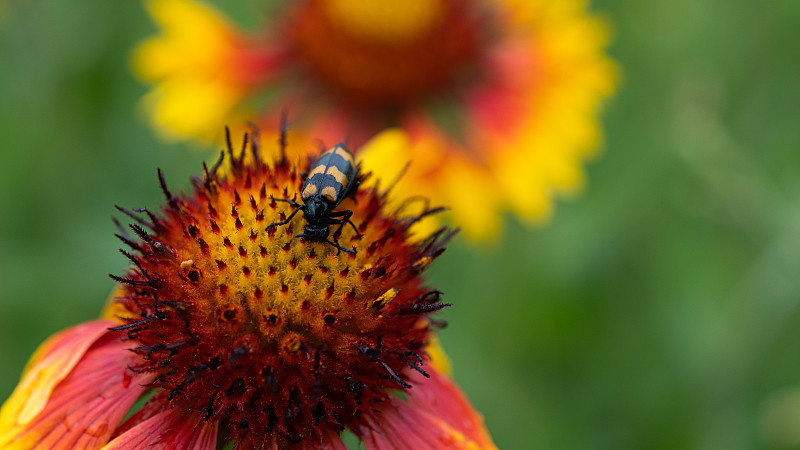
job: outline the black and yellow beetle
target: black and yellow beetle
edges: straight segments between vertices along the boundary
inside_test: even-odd
[[[327,242],[341,251],[356,254],[355,250],[343,248],[338,243],[337,236],[343,227],[348,222],[359,235],[358,231],[350,219],[353,214],[353,210],[333,211],[337,206],[357,189],[359,183],[358,176],[358,168],[355,164],[353,156],[341,142],[323,153],[312,165],[305,179],[301,194],[302,205],[290,199],[273,199],[276,201],[287,202],[295,208],[287,218],[283,221],[270,224],[265,230],[289,223],[298,212],[302,210],[306,221],[303,233],[294,236]],[[333,233],[333,243],[327,239],[330,225],[339,225],[338,229]]]

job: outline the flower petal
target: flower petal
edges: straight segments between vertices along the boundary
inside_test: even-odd
[[[485,239],[496,234],[501,226],[497,212],[500,207],[496,184],[482,167],[463,155],[461,144],[440,132],[431,118],[421,114],[406,121],[403,129],[392,129],[382,132],[364,146],[359,154],[365,171],[372,172],[375,177],[371,180],[397,180],[389,198],[393,207],[401,209],[405,213],[409,213],[409,197],[420,199],[432,198],[430,193],[436,192],[432,206],[448,205],[448,214],[454,223],[458,223],[464,234],[475,239]],[[430,216],[414,227],[415,234],[423,236],[438,227],[439,216]],[[425,202],[416,202],[418,206],[425,206]]]
[[[235,66],[230,62],[237,50],[238,37],[228,24],[221,13],[208,4],[191,0],[150,0],[146,4],[149,13],[162,29],[163,33],[140,44],[132,54],[133,71],[143,79],[157,84],[143,101],[144,108],[152,114],[153,125],[167,138],[175,139],[187,136],[215,137],[224,122],[237,114],[233,111],[244,93],[244,87],[236,79],[239,72],[249,77],[248,68],[260,62],[245,54]]]
[[[42,410],[56,385],[67,376],[92,344],[116,324],[110,321],[97,320],[74,326],[52,336],[37,349],[23,372],[23,375],[16,389],[5,403],[0,413],[0,431],[4,432],[17,425],[23,426]],[[0,438],[0,443],[5,442]]]
[[[218,422],[204,422],[199,414],[184,412],[172,409],[168,409],[140,423],[108,443],[102,450],[148,448],[192,450],[215,449],[217,444]]]
[[[0,448],[53,448],[96,449],[103,445],[145,389],[142,385],[151,382],[153,374],[132,374],[126,367],[139,357],[127,351],[131,344],[117,340],[116,335],[108,332],[106,327],[117,325],[113,322],[100,320],[74,327],[59,334],[44,344],[38,353],[44,353],[43,358],[35,362],[3,409],[0,419]]]
[[[425,349],[430,359],[430,364],[433,366],[434,370],[441,374],[448,376],[452,376],[452,369],[450,360],[443,348],[440,340],[437,335],[433,335]]]
[[[430,378],[426,379],[423,375],[412,371],[409,376],[413,389],[408,392],[408,403],[395,399],[390,404],[376,412],[375,419],[368,419],[368,425],[360,429],[367,450],[411,449],[415,450],[436,449],[497,449],[484,425],[482,416],[477,413],[457,386],[447,377],[435,371],[430,371]]]
[[[124,323],[123,319],[130,318],[131,316],[130,312],[125,309],[123,305],[119,302],[119,298],[125,293],[122,286],[118,284],[114,287],[101,312],[100,317],[104,319],[112,320],[116,322],[115,326]]]
[[[161,36],[147,40],[136,49],[133,56],[134,71],[144,79],[155,80],[177,73],[189,73],[201,69],[207,69],[212,72],[203,74],[207,76],[223,73],[229,69],[218,64],[225,61],[233,36],[233,32],[222,14],[212,6],[202,2],[190,0],[150,0],[145,3],[149,14],[164,32]]]
[[[131,415],[121,424],[116,428],[113,435],[111,436],[112,440],[123,434],[143,422],[168,409],[169,409],[168,398],[168,392],[164,390],[160,390],[151,397],[144,405]]]

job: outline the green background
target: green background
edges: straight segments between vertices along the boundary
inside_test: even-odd
[[[603,120],[607,133],[605,152],[587,165],[589,185],[580,198],[560,202],[553,222],[531,231],[509,217],[503,239],[477,248],[458,238],[430,272],[432,281],[455,305],[444,314],[450,325],[442,336],[455,367],[455,377],[484,416],[498,446],[504,449],[739,449],[800,447],[800,85],[800,1],[682,0],[669,1],[601,0],[591,6],[614,22],[616,36],[610,52],[623,69],[620,93],[608,103]],[[106,276],[127,268],[113,234],[113,204],[151,208],[161,203],[155,168],[162,167],[174,187],[185,186],[207,153],[157,141],[134,107],[146,89],[129,75],[128,56],[131,45],[154,30],[138,1],[0,1],[0,399],[8,396],[33,349],[52,332],[96,316],[114,283]],[[246,24],[259,21],[251,1],[226,2],[225,10]]]

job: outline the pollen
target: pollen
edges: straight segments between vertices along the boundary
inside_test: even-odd
[[[313,157],[303,157],[291,163],[284,154],[278,160],[266,162],[255,143],[238,155],[229,149],[226,163],[205,170],[205,178],[196,178],[187,194],[173,194],[160,171],[159,177],[167,204],[158,212],[120,209],[136,221],[117,235],[132,251],[122,250],[134,266],[125,276],[112,276],[126,288],[119,301],[126,311],[120,330],[126,331],[142,361],[135,371],[158,373],[154,386],[163,390],[173,408],[201,412],[206,419],[225,422],[238,443],[249,442],[259,449],[267,442],[279,442],[279,448],[297,442],[318,443],[325,434],[363,427],[377,405],[388,400],[391,391],[409,389],[407,368],[427,375],[422,366],[433,327],[442,323],[427,317],[444,307],[438,292],[425,287],[420,271],[442,252],[452,233],[443,228],[422,241],[411,239],[408,229],[419,217],[397,217],[384,213],[386,193],[373,188],[357,190],[337,208],[353,210],[354,227],[343,227],[336,237],[341,245],[356,253],[339,252],[328,243],[297,237],[305,222],[301,213],[284,227],[265,229],[265,224],[282,221],[292,212],[292,206],[272,199],[299,194]]]

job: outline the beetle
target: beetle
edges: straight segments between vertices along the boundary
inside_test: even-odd
[[[343,143],[339,143],[322,154],[312,165],[303,185],[301,193],[302,205],[291,199],[272,199],[288,203],[295,208],[284,221],[271,223],[266,229],[288,224],[299,211],[303,211],[306,222],[303,233],[293,236],[302,237],[329,243],[340,251],[355,254],[355,250],[341,247],[336,237],[346,223],[350,224],[360,237],[360,234],[350,219],[353,214],[353,210],[334,211],[337,206],[346,198],[355,192],[359,184],[359,167],[355,165],[353,156]],[[340,225],[333,234],[333,242],[327,239],[330,233],[329,225]]]

